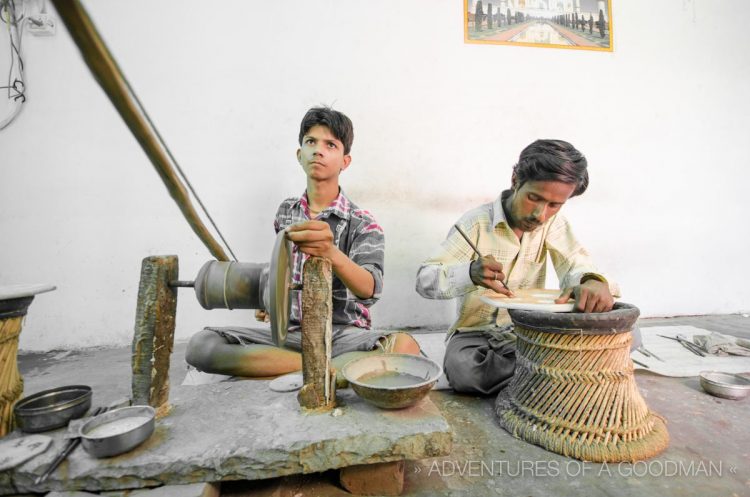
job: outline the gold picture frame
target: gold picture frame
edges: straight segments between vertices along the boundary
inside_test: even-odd
[[[612,0],[464,0],[464,39],[466,43],[509,45],[601,51],[613,52]]]

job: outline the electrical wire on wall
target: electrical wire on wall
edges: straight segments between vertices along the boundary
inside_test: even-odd
[[[21,44],[25,19],[23,13],[19,16],[16,10],[15,0],[0,0],[0,18],[7,28],[10,44],[10,66],[6,85],[0,87],[6,94],[9,101],[10,111],[0,122],[0,130],[6,128],[20,113],[26,100],[25,90],[23,60],[21,56]]]

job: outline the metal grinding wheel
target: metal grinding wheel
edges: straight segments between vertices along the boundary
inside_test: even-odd
[[[281,231],[277,236],[271,256],[271,264],[247,263],[211,260],[205,263],[194,281],[170,281],[170,287],[194,287],[196,297],[201,306],[206,309],[263,309],[268,313],[271,323],[271,334],[274,343],[281,348],[285,343],[289,318],[291,281],[292,271],[291,242],[287,240],[285,231]]]
[[[283,230],[278,233],[272,253],[268,281],[268,298],[266,309],[270,316],[272,340],[277,346],[282,347],[285,343],[288,327],[291,297],[290,291],[292,271],[291,243],[286,237],[286,232]]]

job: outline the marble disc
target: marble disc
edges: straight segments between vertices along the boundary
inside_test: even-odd
[[[504,295],[489,291],[479,298],[485,303],[499,308],[556,312],[572,312],[576,303],[573,297],[567,303],[557,304],[553,301],[559,297],[561,290],[553,289],[546,289],[528,288],[530,289],[513,290],[515,296],[511,298]]]
[[[47,450],[52,441],[51,437],[43,435],[30,435],[17,438],[0,440],[0,472],[13,468],[42,453]]]
[[[291,243],[286,237],[286,232],[283,230],[278,233],[272,253],[270,265],[269,278],[270,308],[268,309],[270,317],[272,339],[276,346],[282,347],[286,340],[290,308],[290,289],[292,277],[292,256]]]
[[[278,377],[270,382],[269,387],[272,391],[279,392],[290,392],[298,390],[303,386],[303,375],[300,373],[291,373],[289,374]]]
[[[55,285],[45,284],[27,284],[23,285],[18,285],[0,286],[0,300],[4,300],[11,299],[34,296],[38,294],[48,292],[56,289]]]

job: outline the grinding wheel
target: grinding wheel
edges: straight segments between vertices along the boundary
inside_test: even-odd
[[[286,232],[283,230],[278,233],[272,253],[268,280],[269,292],[268,304],[266,308],[270,316],[272,340],[277,346],[282,347],[285,343],[288,326],[291,296],[290,292],[292,271],[291,243],[286,237]]]

